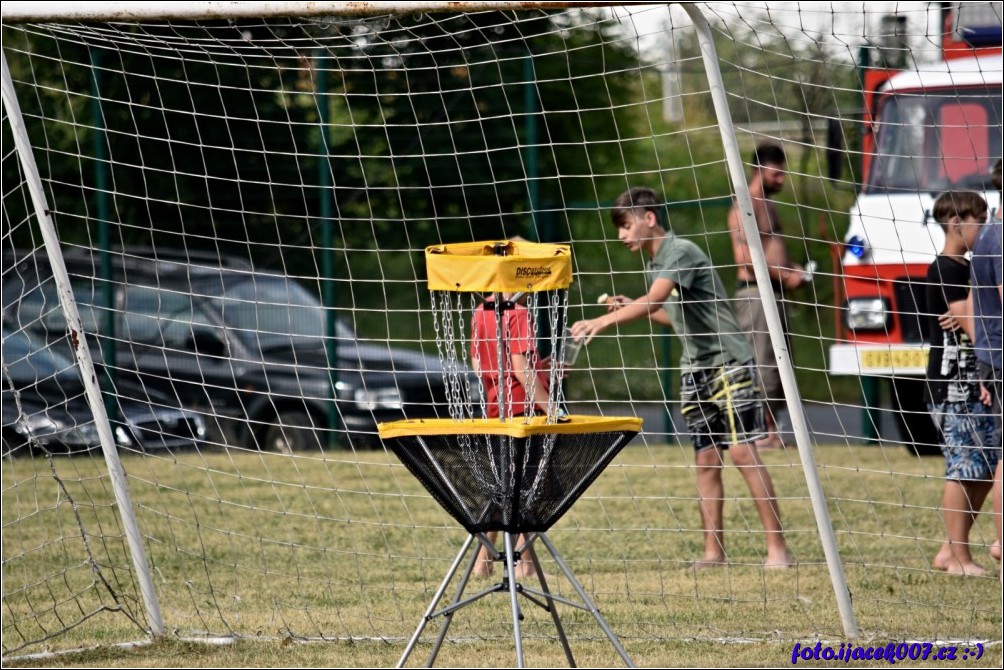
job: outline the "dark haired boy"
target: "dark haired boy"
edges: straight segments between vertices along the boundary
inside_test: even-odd
[[[973,560],[969,545],[969,537],[975,518],[991,489],[994,470],[1000,458],[1000,445],[992,413],[982,400],[979,369],[973,346],[973,321],[968,302],[970,290],[970,265],[966,255],[974,246],[988,213],[987,203],[979,194],[968,191],[950,191],[941,195],[934,203],[933,216],[946,233],[944,249],[928,268],[927,279],[928,330],[930,347],[927,374],[927,397],[929,409],[942,437],[941,449],[946,461],[945,486],[941,505],[948,537],[932,561],[936,568],[958,575],[982,575],[986,570]],[[950,315],[961,328],[945,327],[942,315]]]
[[[793,564],[783,533],[778,507],[770,475],[761,461],[754,442],[764,436],[764,407],[753,365],[753,354],[745,335],[739,327],[722,282],[705,253],[697,245],[674,235],[662,221],[664,207],[658,194],[649,188],[633,188],[619,196],[611,213],[620,241],[632,251],[640,251],[650,258],[647,268],[648,293],[634,300],[619,295],[611,299],[608,313],[598,318],[580,321],[571,326],[574,337],[588,340],[608,327],[643,318],[673,327],[682,339],[680,404],[695,451],[699,504],[704,532],[704,556],[693,564],[698,569],[726,564],[723,523],[723,450],[728,449],[732,460],[740,470],[751,493],[766,533],[767,553],[765,568],[787,568]]]

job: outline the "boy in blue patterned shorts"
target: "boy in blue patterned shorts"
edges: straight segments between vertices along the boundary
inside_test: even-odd
[[[1000,442],[985,390],[981,393],[979,368],[973,345],[972,315],[968,305],[970,269],[966,255],[973,247],[987,217],[988,205],[979,194],[969,191],[951,191],[941,195],[934,203],[933,216],[945,231],[945,248],[928,268],[926,293],[929,318],[929,354],[926,395],[932,416],[942,435],[942,451],[946,460],[946,480],[942,502],[947,538],[932,562],[935,568],[959,575],[984,575],[985,569],[973,560],[969,545],[970,529],[992,486],[993,473],[1000,458]]]
[[[769,568],[786,568],[794,564],[784,537],[772,481],[754,445],[765,433],[764,406],[752,365],[754,356],[744,332],[739,327],[723,284],[705,253],[692,242],[676,237],[662,222],[664,207],[658,194],[649,188],[634,188],[620,195],[611,214],[620,240],[632,251],[643,251],[650,259],[647,269],[648,293],[634,301],[619,295],[610,300],[608,314],[572,325],[573,337],[587,340],[610,326],[642,318],[673,327],[682,339],[681,407],[695,451],[699,504],[704,532],[704,557],[693,564],[698,569],[726,565],[723,523],[723,450],[728,449],[733,463],[739,468],[750,491],[766,533],[767,555],[764,565]]]

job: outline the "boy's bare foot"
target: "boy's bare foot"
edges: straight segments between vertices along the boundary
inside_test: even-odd
[[[530,561],[521,560],[516,563],[515,572],[517,578],[527,578],[536,576],[538,574],[535,565]],[[553,579],[551,574],[544,572],[543,575],[546,580]]]
[[[769,552],[767,559],[762,566],[766,569],[775,570],[783,570],[793,567],[796,563],[792,555],[787,550],[773,557]]]
[[[994,542],[989,551],[991,557],[1000,562],[1002,558],[1001,544],[999,540]]]
[[[775,434],[761,440],[755,441],[755,445],[759,450],[782,449],[788,448],[778,435]]]
[[[982,566],[972,561],[962,562],[953,559],[945,564],[944,570],[948,574],[962,576],[982,576],[986,574],[986,569]]]
[[[472,575],[477,578],[483,578],[490,577],[493,571],[493,561],[485,559],[479,559],[476,563],[472,571]]]
[[[967,576],[981,576],[986,574],[986,569],[971,559],[960,560],[953,552],[951,548],[948,544],[944,544],[934,558],[932,562],[933,567],[938,570],[947,572],[949,574]]]
[[[698,571],[707,569],[720,568],[728,565],[727,560],[723,557],[714,557],[712,558],[705,558],[691,562],[687,565],[687,569]]]

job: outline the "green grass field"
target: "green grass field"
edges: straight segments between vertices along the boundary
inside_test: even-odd
[[[394,664],[465,536],[392,455],[382,451],[290,457],[219,450],[123,459],[169,635],[156,644],[130,649],[112,647],[117,642],[144,639],[142,608],[100,458],[5,459],[3,467],[4,666],[189,667],[291,665],[385,666]],[[752,503],[734,467],[726,470],[726,523],[731,565],[695,574],[685,564],[699,556],[701,540],[689,446],[629,446],[549,534],[639,665],[777,665],[790,663],[792,643],[821,640],[839,643],[844,638],[796,451],[764,453],[778,490],[787,533],[799,566],[783,573],[762,570],[763,544]],[[939,459],[918,459],[901,448],[819,446],[816,454],[862,635],[859,642],[966,640],[993,641],[976,665],[989,667],[1001,664],[1001,588],[992,578],[957,578],[931,571],[929,563],[941,540]],[[437,664],[455,666],[495,666],[515,663],[507,597],[495,595],[458,614]],[[588,614],[563,608],[561,613],[580,666],[615,665],[620,661]],[[526,663],[538,666],[566,665],[548,614],[525,606]],[[973,532],[977,560],[989,566],[993,528],[982,516]],[[421,665],[438,626],[433,623],[410,662]],[[13,660],[30,653],[88,648],[66,656]],[[234,636],[238,642],[223,646],[187,641],[208,636]],[[557,593],[575,595],[563,579],[551,580]],[[545,571],[557,575],[557,567],[545,560]]]

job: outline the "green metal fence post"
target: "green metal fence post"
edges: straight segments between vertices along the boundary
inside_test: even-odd
[[[118,406],[114,396],[117,349],[116,342],[115,293],[112,273],[110,215],[108,188],[108,153],[106,128],[101,99],[101,72],[103,53],[100,48],[91,48],[90,52],[91,72],[91,99],[90,106],[92,121],[93,176],[95,185],[94,194],[94,207],[98,222],[99,269],[101,281],[100,306],[103,310],[100,328],[102,338],[99,345],[104,363],[101,369],[110,387],[103,395],[105,407],[111,421],[118,420]]]
[[[329,122],[329,104],[326,96],[328,81],[325,59],[322,52],[314,59],[316,75],[315,84],[315,96],[318,112],[319,131],[317,168],[318,179],[319,221],[321,232],[322,276],[322,300],[325,310],[325,348],[329,382],[330,401],[328,405],[327,419],[328,437],[327,443],[330,448],[335,446],[340,425],[337,403],[338,367],[338,354],[337,329],[335,308],[336,304],[333,204],[333,183],[329,161],[327,137]]]

